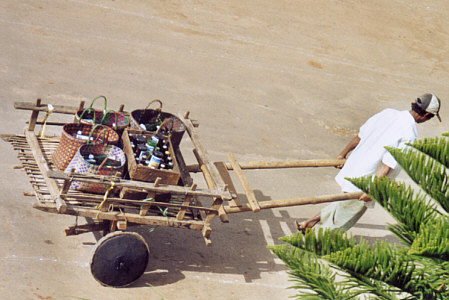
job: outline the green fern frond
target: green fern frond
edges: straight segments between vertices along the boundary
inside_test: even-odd
[[[282,237],[278,239],[289,244],[293,246],[307,251],[312,252],[319,256],[326,255],[330,253],[343,250],[347,248],[353,247],[356,243],[354,239],[351,234],[346,233],[342,231],[319,228],[317,229],[313,228],[306,230],[306,234],[297,233],[293,235],[289,236]]]
[[[425,197],[420,193],[416,194],[412,188],[403,183],[392,180],[387,177],[362,177],[360,178],[348,178],[349,181],[365,192],[391,214],[398,223],[397,225],[389,225],[388,229],[406,244],[410,246],[416,234],[419,230],[420,226],[424,223],[430,222],[438,217],[438,213],[435,206],[427,202]]]
[[[437,258],[445,260],[449,260],[449,221],[446,217],[441,217],[434,222],[422,227],[410,248],[409,254],[420,255]]]
[[[290,270],[289,274],[295,282],[294,288],[298,289],[298,299],[354,299],[361,295],[363,299],[370,299],[374,296],[379,299],[449,299],[449,217],[440,210],[449,210],[449,138],[431,138],[409,144],[408,148],[401,150],[387,147],[388,150],[413,181],[419,185],[424,192],[415,192],[411,187],[384,177],[367,177],[348,179],[375,200],[393,216],[398,224],[388,224],[388,229],[405,243],[406,247],[401,247],[385,242],[377,242],[373,246],[363,239],[358,242],[343,232],[320,228],[307,230],[305,235],[298,234],[280,239],[291,245],[268,247],[287,264]],[[343,279],[336,282],[336,269]],[[324,264],[323,260],[327,260],[329,264]]]
[[[353,279],[353,284],[363,284],[365,290],[369,293],[377,295],[382,298],[387,297],[389,293],[407,293],[421,299],[433,299],[437,296],[441,296],[441,292],[436,289],[433,281],[429,281],[423,268],[417,268],[414,257],[398,250],[387,242],[377,242],[375,246],[370,247],[367,242],[361,242],[353,248],[331,254],[322,258],[328,260],[346,272],[350,274]]]
[[[268,248],[290,268],[289,272],[291,279],[296,283],[291,287],[298,291],[297,299],[315,300],[330,299],[340,300],[353,299],[354,295],[350,292],[344,290],[340,283],[335,280],[336,274],[330,267],[328,264],[321,262],[315,254],[293,247],[284,245],[268,246]]]
[[[435,138],[425,138],[421,140],[416,140],[415,142],[406,144],[425,154],[431,157],[436,160],[447,168],[449,168],[449,140],[445,138],[433,137]]]
[[[416,255],[412,255],[415,260],[415,263],[424,271],[423,275],[431,285],[435,291],[437,291],[439,296],[443,299],[449,299],[449,262],[438,258],[421,256]],[[409,249],[404,249],[406,254],[408,255]]]
[[[440,204],[443,209],[447,212],[449,212],[449,178],[445,166],[440,163],[426,154],[408,149],[401,150],[396,148],[386,147],[386,148],[392,155],[405,172],[409,175],[411,179],[415,182],[431,197]]]
[[[410,230],[409,231],[407,227],[402,224],[397,223],[399,224],[387,224],[387,228],[391,233],[402,241],[406,246],[410,246],[415,238],[416,234],[416,232]]]

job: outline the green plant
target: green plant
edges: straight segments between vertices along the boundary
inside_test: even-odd
[[[416,141],[404,149],[387,148],[402,168],[422,190],[416,191],[406,184],[384,177],[365,177],[348,179],[355,185],[365,192],[394,217],[396,223],[386,226],[401,242],[400,246],[387,241],[377,242],[371,245],[363,238],[357,241],[348,233],[321,229],[308,229],[304,235],[298,233],[294,235],[281,238],[287,245],[278,245],[269,247],[289,268],[289,273],[295,285],[291,287],[297,289],[297,299],[449,299],[449,179],[447,168],[449,168],[449,140],[444,137],[434,137]]]

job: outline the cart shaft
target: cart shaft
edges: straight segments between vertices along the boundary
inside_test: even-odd
[[[265,169],[288,168],[313,167],[337,167],[341,166],[345,163],[346,159],[316,159],[312,160],[298,160],[276,161],[259,161],[239,162],[240,168],[243,169]],[[188,171],[193,172],[200,172],[201,170],[198,164],[193,164],[187,166]],[[235,170],[231,163],[225,163],[227,170]]]
[[[345,193],[332,195],[316,196],[308,197],[293,199],[277,200],[267,201],[259,201],[258,203],[261,209],[267,209],[294,206],[311,204],[315,204],[346,200],[357,199],[364,193],[360,192],[353,192],[351,193]],[[243,204],[239,207],[234,207],[226,206],[224,207],[227,214],[251,211],[253,210],[249,204]]]

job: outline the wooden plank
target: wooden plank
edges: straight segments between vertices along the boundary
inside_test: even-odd
[[[34,131],[35,129],[35,127],[39,113],[39,111],[34,110],[31,115],[28,128],[29,131]],[[39,107],[41,103],[41,99],[37,99],[35,104],[38,108]]]
[[[14,107],[15,109],[26,110],[32,110],[38,112],[47,112],[48,110],[48,105],[46,104],[42,104],[36,105],[35,103],[27,102],[16,102],[14,103]],[[78,107],[71,106],[53,105],[54,109],[53,113],[71,114],[75,114],[77,112],[78,108]]]
[[[288,168],[315,167],[338,167],[344,165],[346,159],[334,159],[323,159],[301,160],[275,161],[259,161],[239,162],[240,169],[265,169]],[[189,172],[201,172],[200,168],[198,164],[187,165],[186,167]],[[226,163],[227,170],[233,170],[231,163]]]
[[[191,120],[184,117],[185,116],[179,115],[180,119],[182,120],[186,127],[188,133],[195,148],[195,154],[200,165],[204,165],[208,169],[210,176],[211,180],[214,182],[214,186],[219,190],[225,190],[226,186],[221,177],[218,171],[215,167],[210,161],[208,157],[208,152],[202,144]],[[226,200],[231,200],[230,198]]]
[[[105,229],[105,224],[96,222],[91,224],[91,223],[79,225],[75,225],[67,227],[64,231],[66,236],[78,235],[80,234],[87,233],[95,231],[100,231]]]
[[[142,203],[141,208],[139,214],[141,216],[145,216],[148,212],[151,207],[152,203],[153,202],[148,202],[146,201]],[[149,192],[146,197],[146,199],[154,198],[156,196],[154,192]]]
[[[216,167],[209,160],[207,151],[200,141],[199,136],[196,132],[194,128],[195,126],[189,118],[187,113],[185,116],[179,115],[179,117],[183,122],[194,146],[194,152],[209,188],[214,188],[222,192],[228,192],[230,196],[227,185],[224,182],[219,173]],[[224,200],[228,201],[232,200],[232,195],[230,198],[221,196],[220,198],[216,197],[213,198],[214,200],[212,208],[216,209],[222,222],[229,222],[229,221],[222,205]],[[208,213],[204,221],[207,226],[211,221],[216,214]],[[208,243],[206,235],[204,236],[206,243]]]
[[[185,219],[184,218],[186,212],[186,208],[181,208],[178,213],[176,218],[179,220]],[[188,195],[187,195],[184,200],[182,204],[182,205],[187,206],[189,206],[191,201],[193,197]],[[190,190],[195,190],[197,186],[198,185],[194,184],[190,187]]]
[[[233,154],[228,154],[227,158],[232,166],[234,171],[239,179],[245,191],[248,201],[253,212],[259,212],[260,210],[261,209],[257,200],[254,193],[249,184]]]
[[[123,231],[127,229],[127,220],[118,220],[120,221],[116,221],[116,225],[118,230],[122,230]]]
[[[69,171],[68,175],[70,179],[64,180],[64,181],[59,197],[62,194],[66,194],[68,191],[70,187],[72,182],[71,177],[73,174],[75,169],[73,168]]]
[[[202,234],[207,247],[211,246],[212,244],[210,237],[212,230],[210,226],[209,225],[205,225],[202,230]]]
[[[352,193],[346,193],[331,195],[316,196],[308,197],[293,199],[277,200],[263,201],[259,202],[260,209],[267,209],[284,207],[325,203],[339,201],[354,199],[357,199],[364,193],[360,192],[354,192]],[[251,206],[244,203],[242,207],[225,207],[226,213],[236,213],[250,211],[252,210]]]
[[[145,216],[148,212],[151,206],[151,201],[150,204],[142,204],[139,214],[142,216]],[[152,197],[154,201],[156,196],[157,195],[153,192],[150,192],[148,193],[147,194],[146,199],[151,199]],[[157,177],[154,183],[155,188],[156,187],[160,185],[161,179],[160,177]],[[148,203],[147,201],[146,203]]]
[[[223,204],[223,199],[220,197],[213,197],[213,202],[214,200],[212,207],[213,208],[217,211],[220,218],[222,222],[229,222],[229,220],[224,211]],[[201,165],[203,176],[204,177],[209,188],[213,189],[215,186],[216,188],[215,183],[210,174],[209,170],[205,165]],[[210,223],[213,218],[217,213],[209,213],[204,220],[206,224],[210,224]]]
[[[229,173],[224,162],[215,162],[214,164],[223,180],[227,185],[229,190],[233,196],[233,198],[229,203],[228,205],[232,207],[238,206],[242,206],[240,199],[233,183]]]
[[[51,126],[62,126],[68,123],[66,122],[47,122],[44,124]],[[38,125],[42,125],[45,123],[41,121],[36,121],[35,124]],[[28,121],[25,123],[29,124],[30,122]]]
[[[25,130],[26,139],[28,143],[33,154],[35,160],[50,192],[51,196],[55,199],[57,205],[57,209],[59,213],[64,213],[67,208],[67,206],[63,199],[59,196],[60,194],[59,188],[57,182],[53,179],[48,176],[48,172],[50,170],[44,156],[42,152],[36,136],[33,131]]]
[[[176,160],[177,160],[180,172],[181,179],[183,184],[188,187],[192,186],[194,184],[193,179],[187,169],[184,158],[182,154],[182,153],[178,145],[178,147],[174,147],[175,155]],[[206,214],[204,210],[191,209],[194,215],[194,217],[197,217],[198,213],[199,213],[202,220],[205,220],[206,216]],[[203,206],[198,198],[199,197],[192,197],[194,201],[194,205],[197,206]]]

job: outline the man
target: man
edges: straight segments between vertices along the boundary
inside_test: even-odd
[[[436,115],[441,122],[439,114],[441,100],[433,94],[424,94],[413,101],[411,111],[399,111],[392,109],[386,109],[367,120],[360,129],[359,133],[342,151],[337,157],[343,159],[354,149],[335,179],[344,192],[355,192],[360,190],[344,178],[353,178],[370,175],[396,177],[401,168],[384,146],[400,148],[406,147],[405,143],[414,141],[417,136],[417,129],[416,124],[425,122],[432,118]],[[299,231],[305,232],[306,228],[311,228],[321,221],[321,227],[347,230],[353,226],[365,212],[367,208],[375,204],[366,193],[357,200],[350,200],[335,202],[324,208],[320,214],[302,223],[295,222]]]

